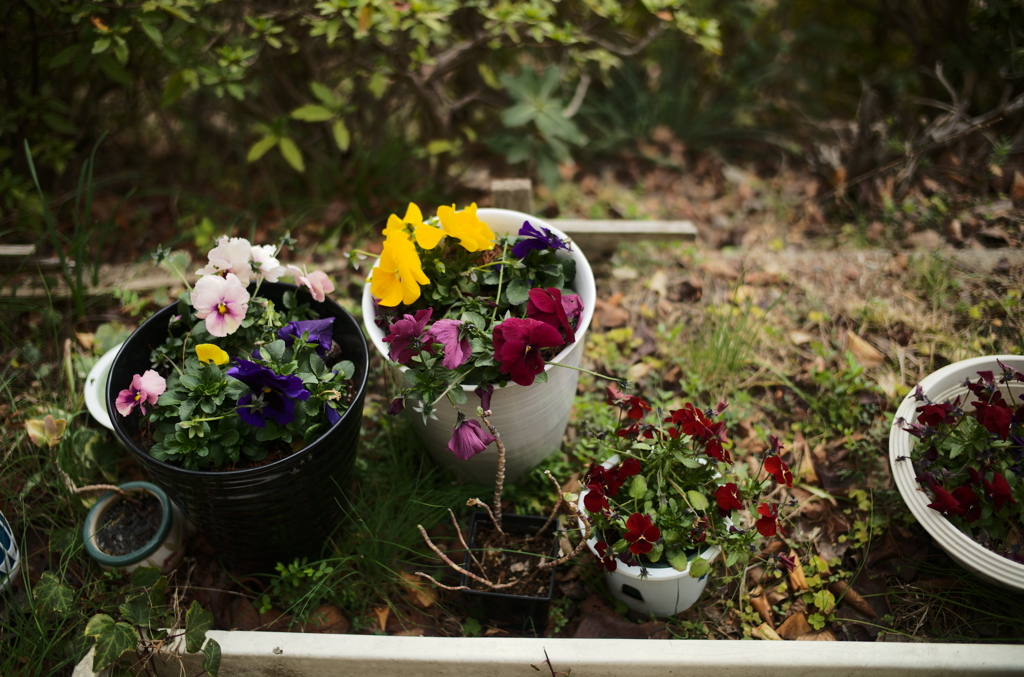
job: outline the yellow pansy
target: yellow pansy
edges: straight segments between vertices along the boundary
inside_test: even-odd
[[[372,270],[371,285],[371,292],[381,305],[388,307],[414,303],[420,296],[420,285],[429,284],[430,281],[422,270],[420,259],[412,242],[402,231],[392,231],[385,241],[383,250],[378,265]]]
[[[217,345],[205,343],[207,344],[199,344],[195,347],[197,357],[201,363],[205,363],[212,362],[217,365],[221,365],[226,364],[229,360],[229,355]]]
[[[445,233],[459,239],[461,245],[469,252],[484,251],[493,248],[495,241],[495,233],[476,216],[477,205],[473,203],[462,211],[455,211],[454,206],[450,207],[444,206],[438,208],[438,215]]]
[[[443,230],[434,226],[425,223],[421,211],[417,205],[410,203],[404,216],[401,220],[394,214],[390,215],[387,225],[383,232],[386,238],[400,232],[405,232],[407,226],[412,227],[412,232],[417,244],[424,249],[433,249],[445,234]]]

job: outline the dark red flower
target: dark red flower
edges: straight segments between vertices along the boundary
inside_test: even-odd
[[[975,491],[966,485],[954,489],[951,494],[958,502],[963,512],[963,517],[966,522],[970,523],[980,519],[982,512],[979,498]]]
[[[772,504],[762,503],[757,509],[757,513],[762,516],[756,521],[755,526],[758,532],[764,537],[773,537],[777,532],[778,507],[777,504]]]
[[[972,467],[967,467],[966,470],[970,478],[969,482],[972,486],[976,486],[981,484],[983,479],[979,471]]]
[[[494,390],[494,386],[489,384],[479,386],[473,391],[479,398],[481,402],[481,407],[483,411],[489,411],[491,406],[491,398]]]
[[[720,515],[724,517],[729,515],[732,510],[742,510],[742,505],[741,496],[738,486],[732,482],[719,486],[715,493],[715,497],[718,505]]]
[[[935,501],[927,506],[946,516],[954,515],[958,516],[962,516],[965,512],[959,501],[951,494],[938,484],[934,484],[931,488],[935,496]]]
[[[639,460],[629,457],[607,471],[604,477],[605,485],[607,488],[607,494],[612,497],[616,495],[626,479],[640,473],[641,467]]]
[[[610,552],[608,545],[605,541],[598,541],[595,545],[595,549],[598,553],[599,561],[607,571],[614,572],[617,568],[617,562],[613,552]]]
[[[1001,510],[1006,503],[1016,504],[1016,502],[1012,497],[1011,489],[1007,480],[1002,474],[997,473],[993,473],[993,479],[990,483],[987,479],[983,481],[985,495],[993,500],[997,511]]]
[[[671,422],[679,426],[683,433],[690,436],[705,439],[711,437],[711,427],[712,423],[708,417],[699,409],[691,403],[685,403],[684,408],[670,412],[670,418],[666,418],[666,422]]]
[[[796,563],[795,559],[786,555],[780,554],[777,556],[779,565],[788,573],[793,572],[796,568]]]
[[[793,485],[793,476],[787,464],[778,456],[768,456],[764,462],[764,467],[767,472],[775,477],[775,479],[779,484],[783,484],[791,488]]]
[[[708,439],[704,450],[706,455],[724,463],[732,463],[731,456],[728,451],[723,448],[721,441],[717,438]]]
[[[404,409],[404,398],[398,397],[393,400],[390,404],[387,410],[387,414],[394,416],[400,414]]]
[[[407,364],[421,349],[426,325],[430,319],[433,311],[430,307],[416,312],[415,316],[407,314],[390,325],[388,335],[382,339],[385,343],[390,343],[389,356],[391,360],[400,364]]]
[[[944,424],[952,424],[956,422],[956,418],[953,414],[955,408],[953,404],[948,402],[940,404],[926,404],[918,408],[917,422],[922,425],[935,427]]]
[[[539,288],[530,289],[527,305],[527,317],[536,320],[546,323],[562,333],[566,344],[575,342],[575,336],[573,328],[569,320],[562,302],[562,293],[555,287]]]
[[[509,374],[514,382],[523,386],[529,386],[544,369],[544,359],[541,353],[543,348],[562,346],[564,342],[559,332],[550,325],[537,320],[529,319],[510,318],[495,326],[493,334],[493,343],[495,356],[500,362],[500,371],[504,374]]]
[[[978,422],[991,433],[999,436],[1001,440],[1006,440],[1009,435],[1009,429],[1012,421],[1013,411],[1010,407],[1004,404],[987,404],[983,402],[976,402],[974,415]]]
[[[626,525],[627,531],[623,537],[630,545],[630,552],[635,555],[646,554],[652,550],[655,542],[661,538],[660,530],[654,525],[649,517],[640,513],[634,513],[627,520]]]
[[[597,514],[609,509],[610,507],[605,494],[604,488],[596,482],[586,486],[590,490],[584,497],[584,506],[587,512],[593,514]]]
[[[780,456],[782,451],[783,451],[784,447],[778,437],[774,435],[769,435],[769,441],[771,449],[771,455]]]
[[[496,439],[474,419],[468,419],[459,411],[457,422],[452,431],[451,438],[446,449],[451,452],[460,460],[466,460],[481,452]]]

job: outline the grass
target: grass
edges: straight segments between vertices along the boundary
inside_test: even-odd
[[[628,243],[608,262],[595,262],[602,300],[621,292],[619,306],[629,313],[622,326],[592,326],[587,341],[588,366],[633,379],[639,394],[670,407],[688,399],[707,407],[724,398],[732,404],[725,414],[737,460],[760,452],[769,433],[780,436],[801,483],[820,494],[788,506],[789,545],[808,555],[828,547],[838,575],[853,575],[886,535],[916,530],[888,483],[885,441],[895,403],[924,375],[948,362],[982,352],[1020,352],[1024,315],[1020,306],[1021,272],[978,273],[947,266],[944,259],[911,256],[901,269],[893,256],[847,271],[854,256],[817,251],[801,259],[765,259],[748,252],[708,252],[686,245],[664,248]],[[3,301],[0,421],[2,432],[0,506],[16,530],[25,561],[22,586],[0,598],[0,675],[66,675],[87,648],[81,632],[90,615],[115,608],[125,589],[123,579],[103,572],[84,555],[77,533],[89,501],[69,492],[63,473],[75,484],[127,481],[139,470],[123,457],[110,434],[89,421],[79,392],[96,355],[85,346],[91,336],[99,350],[117,342],[117,323],[136,323],[170,294],[166,289],[112,299],[87,299],[109,324],[88,317],[72,326],[63,319],[77,312],[72,304]],[[375,609],[391,608],[396,615],[408,587],[402,574],[431,564],[415,526],[446,524],[448,507],[461,513],[467,497],[488,497],[488,489],[455,481],[425,461],[410,427],[383,414],[389,400],[380,370],[376,372],[365,412],[364,439],[356,465],[350,528],[333,538],[319,560],[282,563],[277,576],[249,583],[248,598],[259,606],[287,612],[298,624],[312,617],[323,603],[340,606],[355,631],[380,632]],[[933,568],[912,581],[886,579],[891,616],[876,623],[891,632],[929,641],[1023,641],[1024,617],[999,603],[1002,593],[961,572],[941,553],[927,560]],[[588,433],[615,425],[615,412],[604,404],[603,383],[582,374],[574,415],[563,449],[506,491],[510,512],[542,514],[552,506],[553,490],[542,471],[549,470],[567,489],[604,450]],[[739,637],[757,625],[756,613],[747,611],[741,571],[718,572],[704,604],[668,624],[669,635],[677,638]],[[50,413],[69,422],[67,432],[54,448],[38,448],[27,439],[23,422]],[[483,633],[481,621],[442,600],[452,633]],[[572,632],[579,605],[564,598],[556,604],[555,634]],[[877,348],[881,361],[864,360],[846,349],[843,339],[851,331]],[[607,595],[585,558],[580,577],[589,590]],[[803,504],[824,506],[813,520]],[[926,586],[926,576],[954,582]],[[701,295],[693,294],[692,281],[701,283]]]

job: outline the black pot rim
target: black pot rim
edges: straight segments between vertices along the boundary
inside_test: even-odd
[[[337,422],[326,430],[317,438],[297,451],[281,459],[253,467],[234,470],[193,470],[153,458],[136,444],[121,428],[121,418],[112,414],[111,419],[116,437],[134,454],[146,457],[147,462],[156,464],[161,467],[183,475],[208,477],[212,474],[226,478],[250,476],[257,476],[264,473],[273,474],[285,467],[301,462],[304,457],[330,434],[331,430],[351,416],[362,416],[362,408],[357,413],[355,407],[349,407],[341,416]],[[363,361],[362,376],[353,397],[353,402],[358,401],[365,393],[369,375],[369,349],[362,327],[346,309],[331,298],[326,298],[323,303],[332,304],[351,321],[363,345]],[[179,302],[174,302],[159,310],[141,324],[135,331],[141,331],[151,323],[156,324],[164,321],[164,316],[173,312]],[[108,381],[106,397],[109,411],[117,413],[114,405],[113,385]],[[125,340],[111,365],[111,374],[128,346],[129,341]],[[285,283],[270,283],[288,287],[298,289],[296,285]],[[360,371],[357,366],[356,374]]]

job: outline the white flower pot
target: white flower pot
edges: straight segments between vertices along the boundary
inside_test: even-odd
[[[85,403],[88,410],[95,420],[108,429],[113,430],[113,425],[106,404],[106,389],[108,376],[112,365],[117,356],[122,344],[118,344],[108,350],[99,358],[90,371],[85,382],[84,395]]]
[[[576,391],[578,371],[549,364],[545,368],[549,381],[525,387],[512,383],[494,390],[491,401],[492,421],[500,434],[506,449],[506,481],[513,481],[560,448]],[[435,410],[437,418],[424,423],[421,415],[408,406],[407,414],[428,452],[438,465],[482,484],[493,484],[497,461],[497,447],[493,444],[472,458],[464,461],[457,459],[446,449],[458,417],[455,408],[443,401]],[[596,298],[595,280],[589,263],[577,246],[571,244],[570,256],[575,260],[577,271],[574,286],[584,306],[574,343],[564,348],[551,362],[573,366],[580,365],[588,328],[592,320]],[[517,211],[497,209],[479,209],[477,215],[497,234],[517,232],[526,220],[536,227],[546,228],[563,239],[570,240],[564,233],[543,220]],[[388,345],[383,340],[387,334],[373,322],[374,302],[367,281],[362,298],[363,321],[372,343],[384,358],[388,357]],[[468,401],[459,407],[467,417],[474,418],[480,400],[473,392],[475,385],[463,385]],[[408,385],[402,378],[401,387]]]
[[[957,562],[987,580],[1017,590],[1024,590],[1024,564],[1014,562],[987,549],[962,532],[937,511],[927,507],[931,499],[915,479],[917,473],[910,458],[916,439],[895,422],[902,418],[908,423],[916,422],[918,402],[911,392],[906,396],[895,415],[889,438],[890,464],[897,487],[914,516],[940,546]],[[998,360],[1009,367],[1024,372],[1024,356],[1000,355],[974,358],[954,363],[934,372],[921,381],[920,386],[929,399],[938,403],[970,395],[969,391],[962,385],[966,379],[976,380],[978,370],[991,370],[999,374]],[[1014,383],[1009,386],[1016,397],[1024,393],[1024,383]],[[973,395],[966,402],[974,401]]]
[[[640,566],[625,566],[621,561],[617,561],[617,568],[614,572],[604,571],[606,586],[613,596],[635,611],[656,616],[673,616],[689,608],[699,599],[708,582],[708,573],[696,580],[689,575],[690,564],[681,572],[665,563],[647,567],[645,577]],[[717,558],[721,551],[718,546],[709,546],[699,555],[710,563]],[[595,557],[600,557],[596,549],[599,538],[593,534],[587,542],[588,547]],[[619,455],[614,455],[601,465],[608,469],[619,463]],[[583,499],[590,490],[584,489],[579,496],[579,505],[583,506]],[[585,525],[579,521],[580,528],[585,534]]]
[[[20,558],[14,533],[5,517],[0,512],[0,592],[8,588],[11,582],[17,577],[20,566]]]

